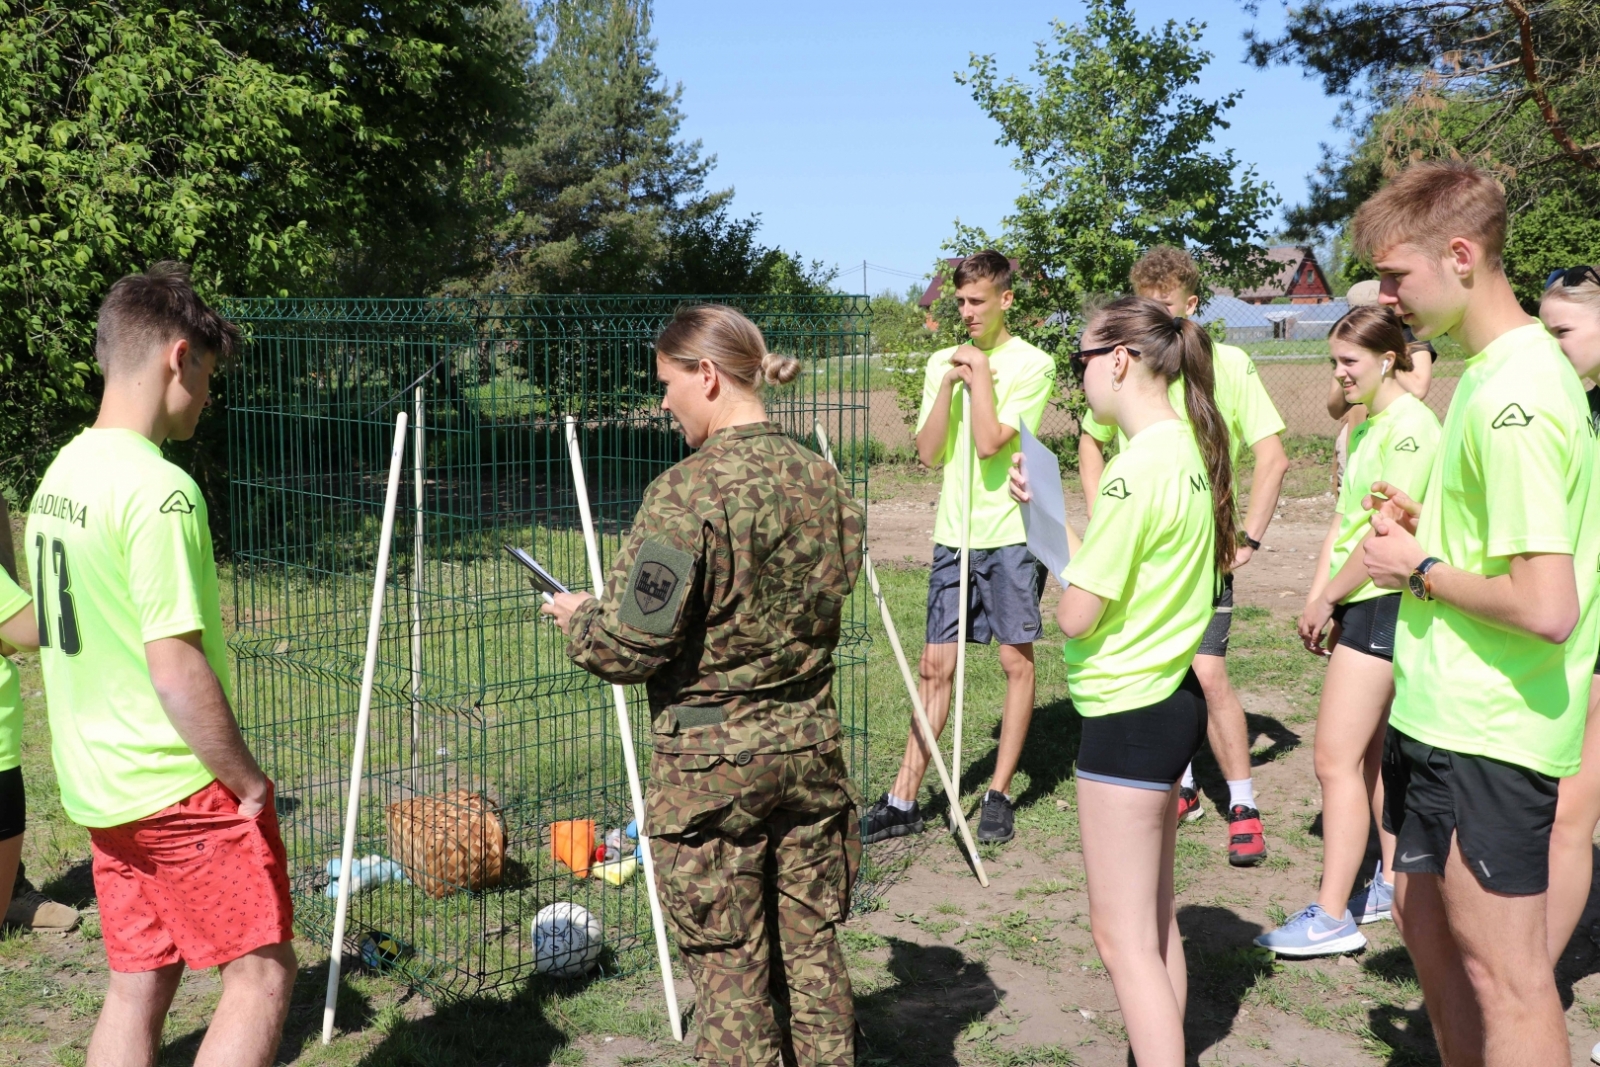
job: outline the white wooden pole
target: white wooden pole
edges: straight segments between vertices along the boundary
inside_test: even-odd
[[[634,817],[638,832],[642,864],[665,998],[674,1039],[681,1042],[683,1038],[683,1025],[677,998],[663,916],[658,894],[652,851],[646,829],[645,808],[625,690],[622,685],[613,685],[612,689]],[[604,595],[604,581],[598,549],[598,542],[591,512],[579,443],[576,417],[568,415],[566,419],[566,437],[582,524],[591,583],[596,596]]]
[[[870,590],[878,605],[885,630],[899,666],[912,705],[913,719],[944,787],[952,813],[980,884],[986,888],[989,884],[983,864],[960,803],[959,793],[944,762],[938,740],[932,729],[921,700],[919,689],[900,641],[887,601],[883,595],[869,553],[863,548],[864,570]],[[825,432],[819,420],[815,425],[815,431],[825,459],[836,467]]]
[[[963,418],[967,425],[971,447],[968,459],[968,469],[962,504],[962,531],[959,552],[960,573],[956,664],[953,688],[954,711],[952,771],[959,787],[963,766],[962,761],[967,630],[969,622],[970,540],[975,470],[978,460],[972,422],[970,389],[963,388]]]
[[[353,872],[353,857],[377,655],[382,623],[382,614],[399,481],[404,452],[407,417],[402,410],[396,420],[369,620],[355,737],[351,761],[350,782],[343,838],[338,896],[331,940],[328,978],[323,1021],[322,1044],[331,1043],[342,959],[343,943]]]
[[[418,793],[418,754],[420,735],[423,638],[421,610],[425,541],[424,496],[425,447],[424,428],[424,386],[419,384],[415,387],[413,426],[414,506],[415,512],[411,594],[411,787],[413,794]]]

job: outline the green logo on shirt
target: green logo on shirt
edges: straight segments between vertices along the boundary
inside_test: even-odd
[[[195,510],[194,505],[181,490],[174,490],[159,509],[161,514],[190,514]]]
[[[1496,417],[1491,424],[1491,429],[1499,429],[1507,427],[1525,427],[1531,423],[1532,417],[1525,412],[1518,403],[1513,402],[1505,407]]]
[[[1210,487],[1205,476],[1192,474],[1189,479],[1190,488],[1192,493],[1208,492]]]
[[[1409,436],[1395,445],[1395,451],[1404,452],[1417,452],[1419,447],[1415,439]]]
[[[1118,477],[1104,487],[1101,494],[1103,496],[1108,496],[1117,499],[1125,499],[1130,495],[1128,489],[1124,480]]]

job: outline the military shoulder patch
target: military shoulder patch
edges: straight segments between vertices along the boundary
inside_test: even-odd
[[[195,509],[194,505],[182,490],[174,490],[163,503],[159,510],[163,514],[192,514]]]
[[[1518,404],[1514,402],[1507,405],[1495,418],[1491,424],[1491,429],[1499,429],[1509,427],[1524,427],[1529,425],[1533,418]]]
[[[1408,436],[1396,444],[1394,450],[1400,452],[1416,452],[1420,449],[1414,437]]]
[[[667,635],[675,629],[688,586],[693,577],[695,557],[677,548],[651,539],[642,543],[630,573],[628,584],[622,596],[619,613],[621,622],[650,634]]]
[[[1115,499],[1126,499],[1130,494],[1125,482],[1121,477],[1113,480],[1104,487],[1100,495],[1111,497]]]

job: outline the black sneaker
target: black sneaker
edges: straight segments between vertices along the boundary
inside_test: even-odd
[[[862,839],[865,845],[896,837],[923,833],[924,821],[919,805],[914,802],[909,810],[901,810],[890,805],[887,792],[866,811],[862,826]]]
[[[1009,842],[1014,837],[1014,811],[1012,803],[1001,793],[991,789],[986,792],[982,805],[980,818],[976,838],[979,843],[993,844]]]

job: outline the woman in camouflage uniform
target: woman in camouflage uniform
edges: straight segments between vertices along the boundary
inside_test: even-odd
[[[697,991],[698,1057],[705,1064],[776,1065],[786,1045],[800,1065],[854,1064],[852,989],[834,927],[845,918],[860,853],[857,791],[848,777],[831,686],[843,604],[855,583],[863,557],[863,513],[832,466],[794,442],[766,416],[759,389],[795,378],[797,361],[769,353],[757,327],[731,308],[706,305],[682,308],[657,339],[657,372],[666,389],[663,402],[696,452],[652,482],[609,576],[604,598],[564,593],[545,608],[569,635],[568,656],[610,683],[645,683],[654,722],[646,821],[659,873],[661,899]],[[786,1003],[791,1034],[781,1033],[773,1007]]]

